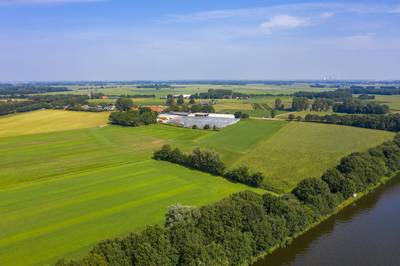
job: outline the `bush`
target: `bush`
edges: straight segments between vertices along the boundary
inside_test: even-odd
[[[259,172],[253,173],[251,174],[248,167],[243,166],[227,172],[225,175],[225,177],[233,181],[242,183],[255,187],[259,187],[262,182],[264,178],[263,174]]]

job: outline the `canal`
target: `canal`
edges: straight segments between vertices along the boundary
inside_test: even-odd
[[[400,175],[386,184],[380,187],[357,202],[317,226],[295,240],[288,247],[280,249],[254,264],[254,266],[281,266],[285,265],[314,266],[320,265],[329,266],[333,266],[360,265],[364,266],[395,265],[400,265]]]

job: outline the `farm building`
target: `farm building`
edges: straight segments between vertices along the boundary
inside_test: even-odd
[[[222,128],[226,127],[233,124],[237,123],[240,119],[235,118],[234,115],[225,114],[203,113],[193,113],[173,112],[169,112],[171,113],[166,113],[158,115],[158,121],[165,124],[171,124],[184,127],[191,127],[195,126],[199,128],[203,128],[207,125],[211,127]]]

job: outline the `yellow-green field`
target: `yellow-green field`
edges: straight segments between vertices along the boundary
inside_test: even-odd
[[[400,112],[400,95],[376,95],[375,97],[375,101],[379,103],[388,105],[390,109],[390,111],[395,112]]]
[[[76,112],[56,110],[43,110],[39,111],[18,114],[4,117],[0,117],[0,137],[16,136],[21,135],[38,134],[43,133],[78,129],[83,128],[88,128],[105,125],[107,125],[109,113],[107,112],[96,113],[88,112]]]
[[[254,170],[261,170],[267,177],[265,185],[285,191],[290,190],[299,180],[311,176],[318,176],[326,169],[336,164],[341,157],[352,152],[364,150],[393,137],[392,133],[372,130],[321,124],[279,121],[251,120],[242,121],[219,132],[187,129],[161,125],[155,125],[132,128],[113,126],[101,127],[106,121],[106,117],[96,119],[89,115],[106,115],[99,113],[82,113],[58,111],[39,111],[0,119],[0,128],[10,128],[10,119],[17,118],[11,133],[0,135],[0,151],[2,155],[0,162],[0,265],[40,265],[53,262],[59,257],[76,258],[85,253],[97,242],[103,239],[123,235],[129,232],[140,230],[147,225],[163,222],[165,210],[170,204],[179,203],[199,206],[214,202],[235,192],[250,188],[244,185],[232,183],[222,178],[187,169],[182,166],[151,160],[154,150],[167,143],[189,151],[198,146],[217,151],[229,168],[245,165]],[[70,123],[82,129],[72,130]],[[45,118],[39,119],[41,113]]]
[[[255,149],[240,159],[236,164],[250,165],[252,168],[263,172],[267,177],[264,183],[269,186],[283,190],[288,191],[294,187],[298,182],[307,177],[320,177],[325,170],[338,164],[341,158],[350,153],[356,151],[364,151],[383,142],[392,138],[394,134],[389,132],[342,126],[312,123],[290,122],[277,133],[262,142],[258,143]]]

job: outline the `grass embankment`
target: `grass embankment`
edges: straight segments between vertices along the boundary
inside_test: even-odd
[[[0,138],[5,137],[22,135],[37,134],[51,132],[70,130],[85,128],[90,128],[107,124],[109,113],[105,112],[96,113],[90,112],[76,112],[57,110],[41,110],[37,111],[0,117]]]

